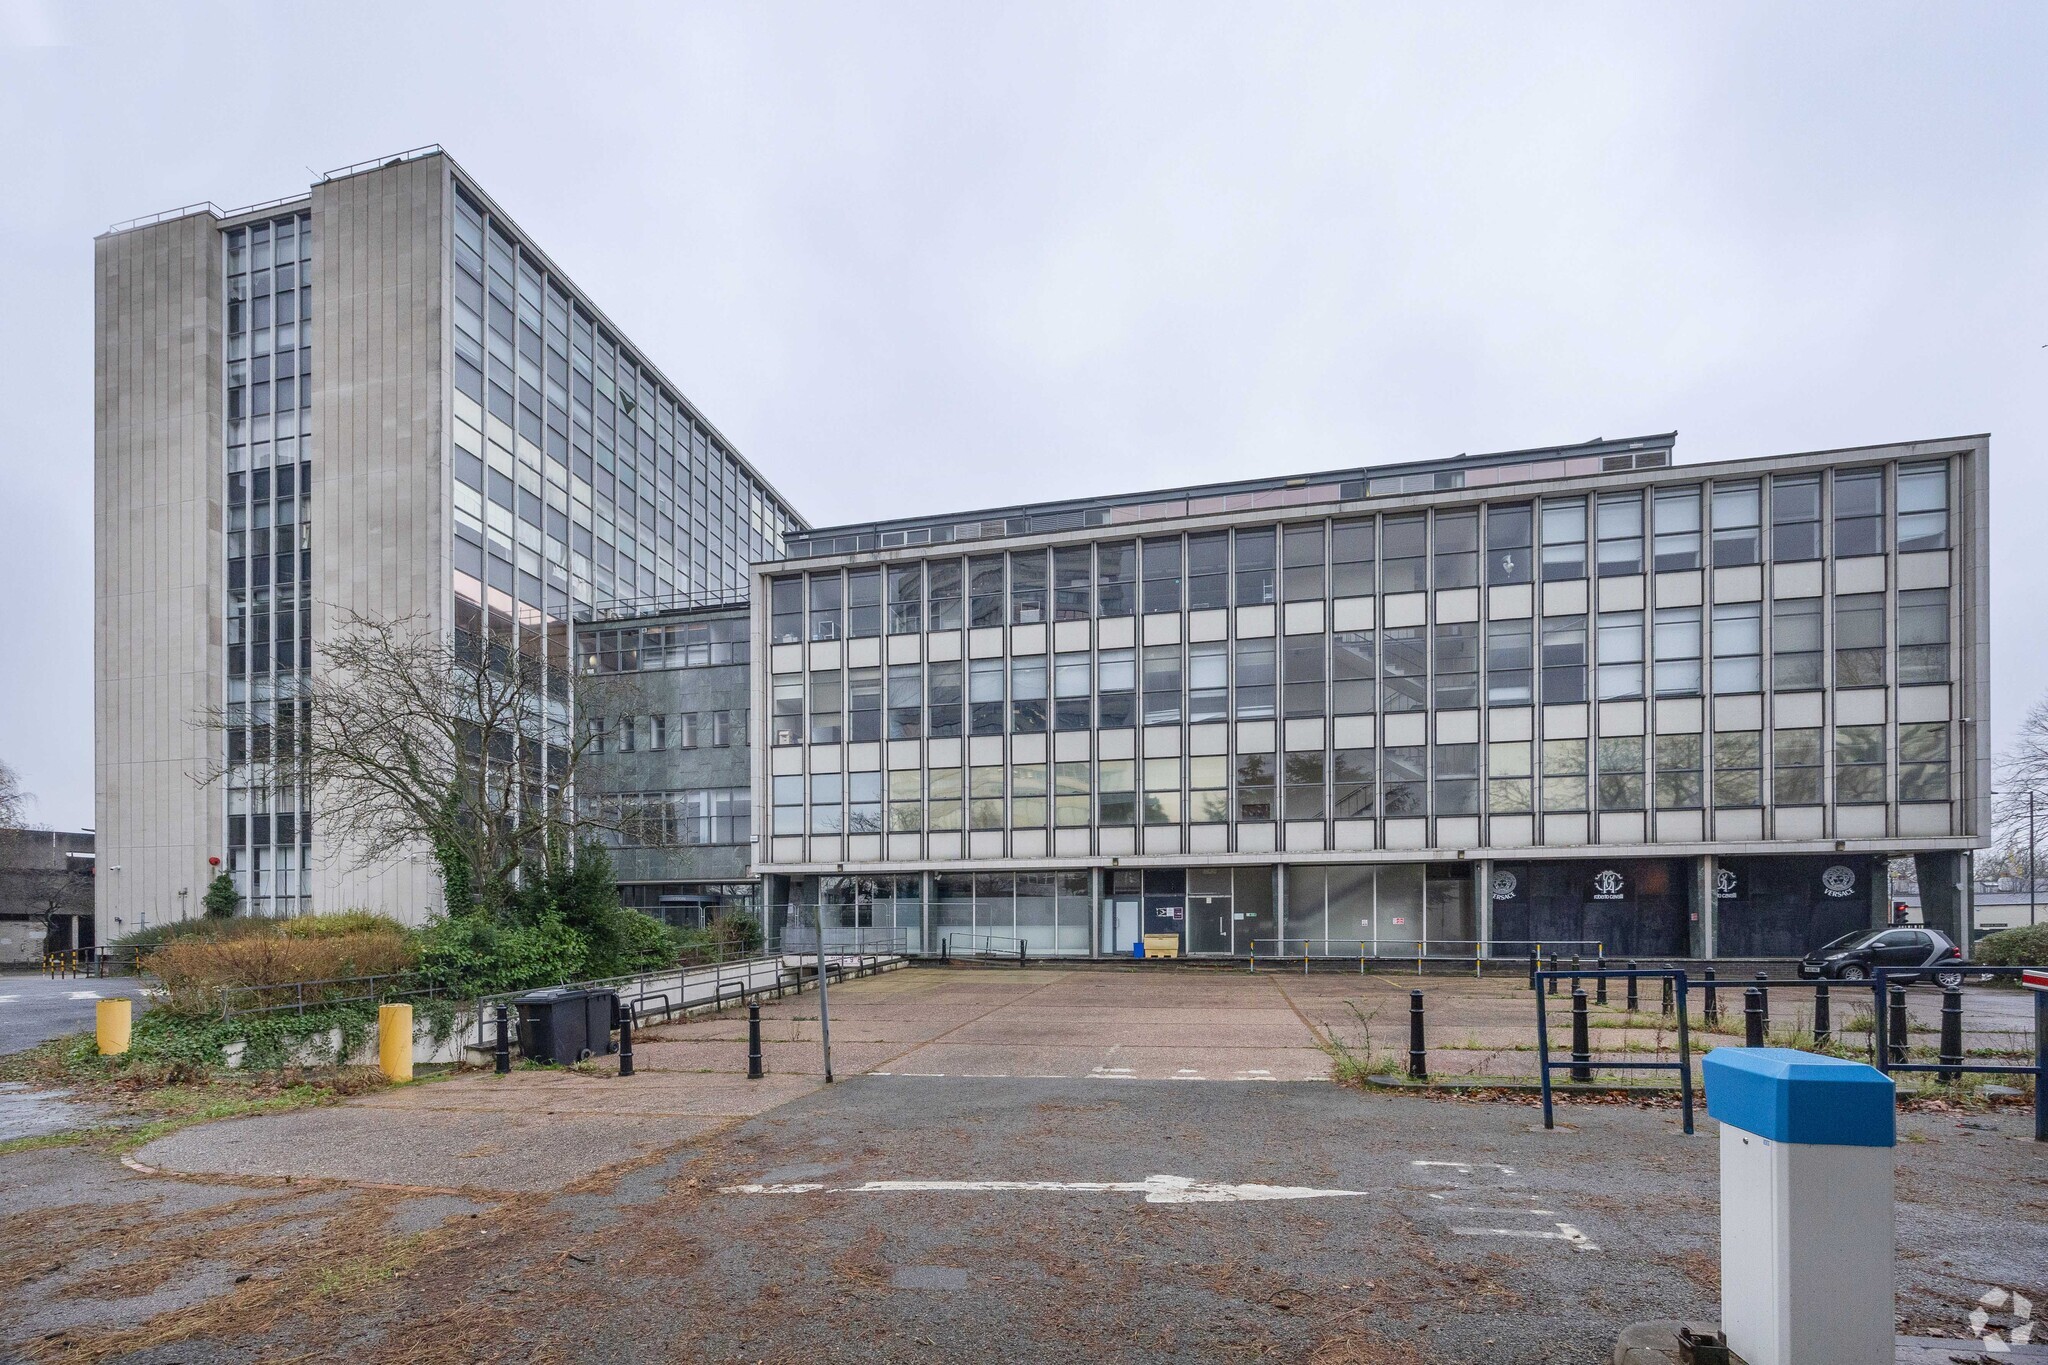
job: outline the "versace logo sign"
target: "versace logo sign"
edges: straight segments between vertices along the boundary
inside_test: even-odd
[[[1853,869],[1843,865],[1834,865],[1825,870],[1821,878],[1824,894],[1831,898],[1847,898],[1854,892],[1855,876]]]
[[[1512,900],[1515,896],[1519,882],[1513,873],[1505,871],[1497,871],[1492,878],[1491,887],[1492,900],[1501,901]]]

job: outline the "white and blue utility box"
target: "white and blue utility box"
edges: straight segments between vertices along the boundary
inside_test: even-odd
[[[1702,1064],[1709,1115],[1720,1123],[1722,1324],[1730,1350],[1752,1365],[1890,1365],[1894,1358],[1894,1196],[1895,1092],[1893,1080],[1869,1065],[1795,1050],[1721,1047],[1708,1053]]]

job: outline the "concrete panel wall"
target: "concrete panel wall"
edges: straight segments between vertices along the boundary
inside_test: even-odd
[[[100,861],[95,904],[101,941],[168,918],[197,914],[209,873],[205,859],[224,845],[224,804],[216,789],[200,789],[195,780],[217,757],[218,739],[194,723],[203,709],[223,701],[222,247],[212,215],[201,213],[95,241],[95,772]]]
[[[440,632],[448,629],[447,371],[445,318],[447,281],[449,169],[445,157],[432,156],[317,185],[313,192],[314,345],[312,554],[313,644],[316,670],[330,641],[350,613],[383,619],[414,618]],[[315,795],[312,897],[320,912],[365,906],[415,922],[441,904],[439,879],[425,849],[337,849],[322,831]]]

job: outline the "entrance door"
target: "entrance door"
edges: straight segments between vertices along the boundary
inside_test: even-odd
[[[1242,957],[1276,953],[1279,930],[1273,892],[1274,873],[1271,867],[1248,867],[1235,869],[1233,906],[1234,954]]]
[[[1188,874],[1187,923],[1187,951],[1192,954],[1229,954],[1232,948],[1232,915],[1231,874],[1228,869],[1197,869]]]

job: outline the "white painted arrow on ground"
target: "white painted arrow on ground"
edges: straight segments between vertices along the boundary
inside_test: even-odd
[[[1096,1182],[973,1180],[876,1180],[837,1188],[815,1183],[779,1184],[751,1184],[722,1187],[720,1193],[738,1194],[881,1193],[914,1192],[973,1193],[1010,1192],[1140,1193],[1148,1203],[1168,1204],[1254,1202],[1364,1196],[1364,1191],[1268,1185],[1199,1182],[1186,1177],[1156,1174],[1142,1181]]]

